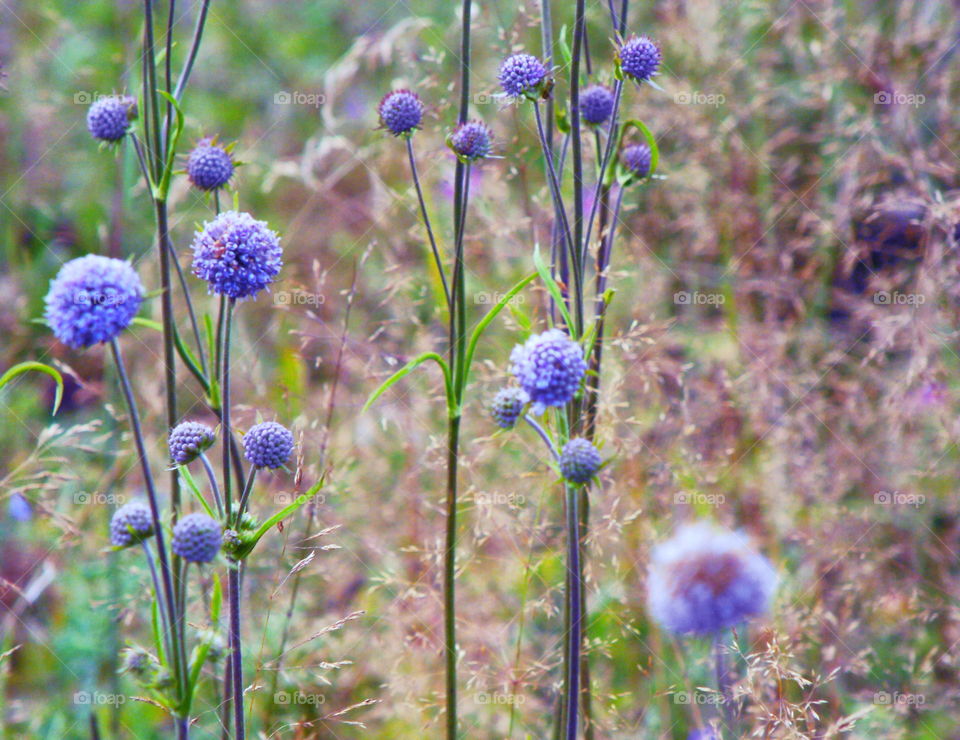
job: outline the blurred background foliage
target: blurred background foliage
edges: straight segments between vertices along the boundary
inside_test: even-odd
[[[663,179],[630,191],[615,250],[599,435],[612,462],[592,497],[588,629],[597,738],[686,738],[714,709],[677,698],[709,683],[708,645],[675,642],[649,623],[643,604],[647,553],[678,521],[704,515],[747,530],[778,565],[783,580],[773,619],[737,636],[739,686],[755,737],[956,738],[960,630],[957,288],[957,63],[960,4],[933,0],[741,0],[659,0],[631,6],[628,28],[656,37],[664,49],[663,90],[630,90],[625,114],[645,120],[659,139]],[[392,87],[415,87],[431,107],[428,122],[414,142],[443,245],[450,244],[452,158],[443,143],[454,114],[458,11],[452,3],[216,0],[189,93],[184,151],[202,135],[239,143],[238,203],[282,232],[287,262],[275,295],[243,306],[238,324],[238,425],[273,417],[297,428],[306,484],[328,467],[331,481],[312,509],[273,535],[251,564],[248,630],[251,722],[269,737],[394,738],[436,735],[442,702],[440,571],[443,451],[440,385],[429,371],[409,377],[367,414],[358,411],[377,382],[407,359],[440,343],[439,285],[431,269],[401,144],[376,129],[376,101]],[[118,670],[120,648],[146,639],[148,606],[142,562],[128,553],[104,554],[110,511],[140,487],[112,376],[98,349],[78,354],[56,344],[37,321],[48,281],[64,260],[90,251],[132,258],[155,288],[151,213],[131,149],[98,152],[83,122],[92,95],[135,90],[142,6],[132,0],[5,0],[0,6],[0,203],[2,367],[30,358],[54,363],[69,376],[64,410],[51,420],[52,387],[40,376],[25,376],[0,398],[2,634],[2,708],[8,737],[89,738],[87,691],[127,700],[93,707],[105,737],[167,738],[165,720]],[[483,403],[505,379],[509,349],[544,318],[545,296],[531,289],[486,338],[465,427],[465,504],[459,605],[466,738],[544,738],[560,680],[562,505],[537,440],[524,431],[494,436]],[[494,126],[499,156],[476,171],[466,244],[476,316],[530,268],[533,245],[549,240],[550,208],[529,105],[504,107],[493,97],[498,61],[511,50],[541,52],[538,2],[475,2],[474,114]],[[159,466],[164,460],[158,335],[140,326],[124,339]],[[179,177],[171,199],[174,242],[182,254],[212,207]],[[612,79],[611,34],[605,3],[587,3],[593,80]],[[215,681],[209,680],[195,736],[217,738]],[[290,492],[290,478],[265,475],[261,512]],[[176,54],[184,53],[198,2],[181,0]],[[571,25],[572,3],[557,4],[554,30]],[[183,415],[200,414],[201,403],[185,389]],[[561,109],[568,83],[561,68],[557,92]],[[325,420],[337,376],[332,428]],[[297,580],[289,570],[313,553]],[[196,284],[197,304],[213,310]]]

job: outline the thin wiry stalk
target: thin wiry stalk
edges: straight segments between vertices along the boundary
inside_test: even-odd
[[[204,452],[199,455],[214,494],[215,504],[221,521],[224,516],[224,508],[219,485],[214,471],[208,457]]]
[[[576,6],[571,64],[570,107],[573,171],[574,203],[574,215],[573,236],[574,252],[572,257],[579,266],[579,281],[575,272],[575,320],[577,324],[577,336],[582,336],[584,327],[583,292],[583,274],[588,241],[584,241],[583,206],[583,154],[582,149],[580,107],[580,62],[585,40],[585,0],[577,0]]]
[[[610,122],[605,150],[600,166],[597,183],[595,187],[590,213],[586,223],[586,231],[584,244],[588,244],[591,237],[593,223],[595,219],[600,199],[599,197],[617,138],[618,127],[618,118],[624,82],[621,80],[617,80],[614,87],[614,103]],[[588,250],[584,249],[584,259]]]
[[[422,216],[427,233],[437,269],[442,283],[448,309],[451,309],[451,297],[443,265],[436,242],[423,195],[412,145],[412,136],[407,136],[406,142],[409,161]]]
[[[240,602],[241,598],[240,573],[240,563],[230,563],[228,579],[229,583],[230,614],[229,619],[229,636],[231,663],[233,717],[236,740],[245,740],[245,721],[243,707],[242,656],[242,646],[240,636]]]
[[[528,415],[524,415],[524,420],[535,430],[549,450],[556,462],[559,462],[560,457],[555,445],[541,425]]]
[[[569,583],[568,600],[570,607],[570,622],[568,634],[567,691],[565,718],[565,740],[577,740],[578,721],[580,674],[581,623],[582,619],[581,602],[582,575],[580,562],[579,503],[579,491],[568,483],[566,487],[567,511],[568,567]]]
[[[154,558],[147,540],[142,540],[141,545],[151,576],[154,592],[159,600],[162,597],[163,591],[161,587]],[[168,621],[168,615],[165,608],[158,608],[160,616],[165,648],[168,655],[173,655],[173,649],[170,643],[172,633]]]
[[[165,70],[165,90],[168,94],[173,90],[172,67],[173,33],[175,17],[176,0],[169,0],[169,5],[167,21],[165,45],[166,45],[164,62]],[[173,112],[173,105],[167,100],[165,107],[164,136],[164,152],[169,151],[170,143],[170,131]]]
[[[173,93],[173,97],[179,102],[182,96],[192,71],[199,49],[203,34],[211,0],[204,0],[197,18],[190,49],[177,83],[176,88]]]
[[[253,489],[256,477],[257,468],[252,467],[241,496],[239,502],[236,515],[234,519],[234,525],[239,526],[240,520],[244,512]]]
[[[232,500],[231,481],[231,458],[232,446],[229,442],[232,438],[230,388],[230,350],[233,308],[235,299],[225,298],[221,320],[223,325],[220,363],[222,367],[221,400],[222,437],[225,442],[222,446],[222,474],[224,485],[224,499],[227,512],[231,511]]]

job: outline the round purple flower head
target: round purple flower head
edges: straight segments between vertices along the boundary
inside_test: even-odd
[[[178,424],[169,434],[168,445],[171,459],[178,464],[187,464],[191,462],[212,445],[215,439],[213,430],[207,425],[192,421],[188,421]]]
[[[150,509],[146,504],[139,502],[130,502],[122,506],[115,511],[110,522],[110,539],[112,544],[117,547],[127,547],[136,544],[153,535],[153,523]]]
[[[182,517],[173,528],[172,546],[173,552],[189,562],[200,563],[209,563],[215,558],[220,549],[222,541],[221,527],[219,523],[205,513],[194,513]]]
[[[244,454],[247,460],[257,468],[267,468],[276,469],[282,467],[291,456],[294,446],[293,433],[277,422],[263,422],[252,427],[243,437]]]
[[[652,153],[650,147],[644,144],[635,144],[625,147],[620,154],[620,161],[624,168],[634,175],[640,178],[644,178],[649,174],[652,161]]]
[[[492,402],[490,410],[491,415],[498,427],[505,429],[510,429],[514,428],[526,405],[530,400],[528,393],[521,388],[512,386],[503,388],[497,392]]]
[[[522,345],[516,345],[511,354],[511,371],[533,403],[533,414],[542,414],[546,407],[563,406],[574,397],[587,368],[582,348],[560,329],[551,329],[541,334],[532,336]]]
[[[705,522],[682,526],[672,538],[653,549],[648,579],[648,604],[651,615],[666,629],[677,634],[712,634],[768,612],[778,579],[768,560],[753,549],[744,535],[721,529]]]
[[[409,136],[419,127],[422,121],[424,110],[424,105],[417,94],[409,90],[401,89],[386,94],[382,99],[379,105],[378,110],[381,126],[396,136]]]
[[[238,299],[251,297],[268,286],[278,274],[282,264],[282,252],[278,236],[265,222],[256,220],[248,213],[229,211],[219,214],[213,221],[205,223],[203,230],[196,233],[192,246],[194,255],[193,274],[208,282],[210,292]]]
[[[88,255],[67,262],[52,281],[46,299],[45,318],[57,339],[74,348],[83,348],[112,340],[131,323],[143,300],[144,289],[138,276],[130,264],[124,261],[96,255]]]
[[[612,91],[604,85],[590,85],[580,94],[580,110],[583,121],[591,125],[600,125],[607,121],[612,114],[614,103],[614,97]]]
[[[620,68],[624,74],[639,82],[648,81],[658,73],[662,57],[660,50],[656,43],[647,36],[631,36],[617,49],[617,57]]]
[[[227,149],[216,142],[215,139],[207,138],[200,140],[188,156],[186,170],[191,183],[200,190],[213,191],[226,186],[229,182],[234,172],[235,166],[231,155]]]
[[[565,479],[578,484],[588,483],[596,474],[603,462],[599,451],[590,441],[584,438],[575,438],[568,441],[562,449],[559,462],[561,473]]]
[[[499,70],[498,78],[504,91],[508,96],[515,97],[527,96],[539,91],[547,76],[547,69],[539,59],[529,54],[521,53],[510,56],[503,61]]]
[[[481,121],[466,121],[456,127],[447,140],[448,145],[460,159],[466,162],[474,162],[486,158],[491,154],[493,134],[491,128]]]
[[[137,117],[136,99],[130,96],[112,95],[97,99],[89,108],[87,114],[87,127],[90,134],[99,140],[112,143],[118,141],[124,137],[130,128],[130,122]]]

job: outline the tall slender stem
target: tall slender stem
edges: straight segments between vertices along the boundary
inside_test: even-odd
[[[253,467],[246,481],[239,503],[234,521],[234,526],[239,526],[240,520],[245,510],[255,482],[257,472],[257,468]]]
[[[441,257],[438,249],[426,206],[421,186],[412,145],[412,137],[407,136],[406,141],[407,151],[413,179],[419,202],[422,217],[427,233],[435,262],[443,287],[448,309],[451,309],[451,297]]]
[[[618,126],[618,116],[621,103],[624,81],[617,80],[614,87],[614,104],[609,126],[606,147],[600,165],[597,183],[594,191],[590,214],[586,222],[586,231],[584,243],[588,244],[591,238],[592,228],[599,205],[599,197],[617,138]],[[587,250],[583,250],[585,255]]]
[[[234,299],[228,297],[224,306],[223,318],[222,345],[220,350],[222,371],[221,393],[222,397],[222,437],[224,441],[222,448],[223,461],[222,474],[224,486],[224,500],[226,511],[230,514],[232,501],[231,494],[231,456],[232,446],[229,441],[232,440],[230,388],[230,355],[232,320]]]
[[[570,611],[570,622],[568,635],[567,686],[567,696],[565,714],[565,740],[577,740],[580,676],[581,625],[582,618],[581,603],[582,574],[580,561],[579,508],[579,492],[574,486],[566,485],[568,541],[568,600]]]
[[[219,517],[223,520],[224,512],[224,508],[219,485],[214,471],[208,457],[204,452],[199,456],[206,473],[214,495],[215,503]]]
[[[242,657],[242,646],[240,636],[240,604],[241,596],[240,573],[240,562],[230,563],[228,579],[229,583],[230,614],[229,621],[229,637],[231,658],[232,694],[234,723],[236,740],[245,740],[245,722],[243,706]]]
[[[587,250],[587,243],[584,239],[583,230],[583,158],[581,134],[581,123],[579,99],[580,95],[580,64],[585,38],[585,0],[577,0],[576,5],[571,67],[570,100],[574,198],[574,226],[573,243],[575,247],[573,258],[580,266],[580,279],[575,283],[576,293],[574,304],[577,327],[577,336],[581,336],[584,328],[583,291],[583,270],[585,263],[583,255]]]

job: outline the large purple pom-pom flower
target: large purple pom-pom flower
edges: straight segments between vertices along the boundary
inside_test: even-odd
[[[655,42],[646,36],[632,36],[619,47],[617,53],[620,69],[628,76],[639,82],[648,81],[658,73],[661,60],[661,51]]]
[[[176,463],[183,465],[191,462],[212,445],[215,439],[213,430],[207,425],[192,421],[187,421],[179,424],[169,433],[168,446],[171,459]]]
[[[547,76],[547,69],[539,59],[529,54],[521,53],[510,56],[503,61],[499,70],[498,78],[504,91],[508,96],[515,97],[526,96],[538,91]]]
[[[228,211],[219,215],[195,235],[192,247],[194,255],[193,273],[208,283],[211,292],[237,299],[251,297],[268,286],[278,274],[282,265],[282,252],[278,236],[265,222],[256,220],[248,213]]]
[[[652,552],[648,583],[648,603],[651,614],[665,629],[678,634],[712,634],[768,612],[778,578],[768,560],[753,549],[744,535],[727,531],[704,522],[684,526],[669,540],[655,547]]]
[[[582,348],[559,329],[551,329],[541,334],[532,336],[523,344],[515,347],[511,355],[511,371],[533,403],[533,414],[540,414],[548,407],[564,405],[574,397],[587,368]]]
[[[386,94],[379,104],[378,111],[382,127],[388,130],[395,136],[411,135],[421,124],[424,111],[424,105],[417,94],[409,90],[401,89]]]
[[[116,142],[123,138],[129,130],[131,121],[137,117],[136,104],[136,99],[130,96],[112,95],[97,99],[89,108],[87,114],[87,128],[91,135],[100,140],[112,143]]]
[[[584,438],[575,438],[568,441],[561,451],[559,463],[562,476],[567,480],[579,484],[587,483],[594,477],[601,466],[602,460],[600,453],[590,441]]]
[[[625,147],[620,154],[620,161],[624,168],[634,175],[640,178],[644,178],[649,174],[652,162],[652,153],[650,147],[644,144],[635,144]]]
[[[220,524],[205,513],[194,513],[183,517],[177,522],[173,529],[172,548],[174,552],[188,562],[201,563],[211,562],[216,556],[220,549],[222,542],[222,534]]]
[[[493,135],[492,130],[484,122],[474,120],[464,122],[456,127],[447,140],[450,147],[460,159],[469,162],[474,162],[485,158],[491,155]]]
[[[110,522],[110,539],[112,544],[117,547],[126,547],[136,544],[153,535],[153,524],[151,512],[146,504],[139,502],[130,502],[122,506],[115,511]]]
[[[235,167],[231,155],[226,148],[216,143],[214,139],[207,138],[199,141],[189,155],[187,161],[186,170],[191,183],[200,190],[213,191],[226,186],[229,182],[234,172]]]
[[[293,451],[294,445],[293,433],[277,422],[263,422],[252,427],[243,437],[244,454],[248,461],[256,467],[276,469],[281,467],[286,463]]]
[[[491,403],[490,412],[497,426],[503,429],[510,429],[514,428],[526,405],[530,400],[528,394],[522,388],[510,386],[499,390]]]
[[[57,339],[74,348],[83,348],[112,340],[131,323],[143,300],[144,290],[140,279],[130,264],[121,260],[95,255],[88,255],[67,262],[52,281],[46,299],[45,317]]]
[[[592,85],[584,89],[580,96],[580,110],[583,120],[590,125],[600,125],[607,121],[613,112],[614,102],[614,96],[612,91],[604,85]]]

